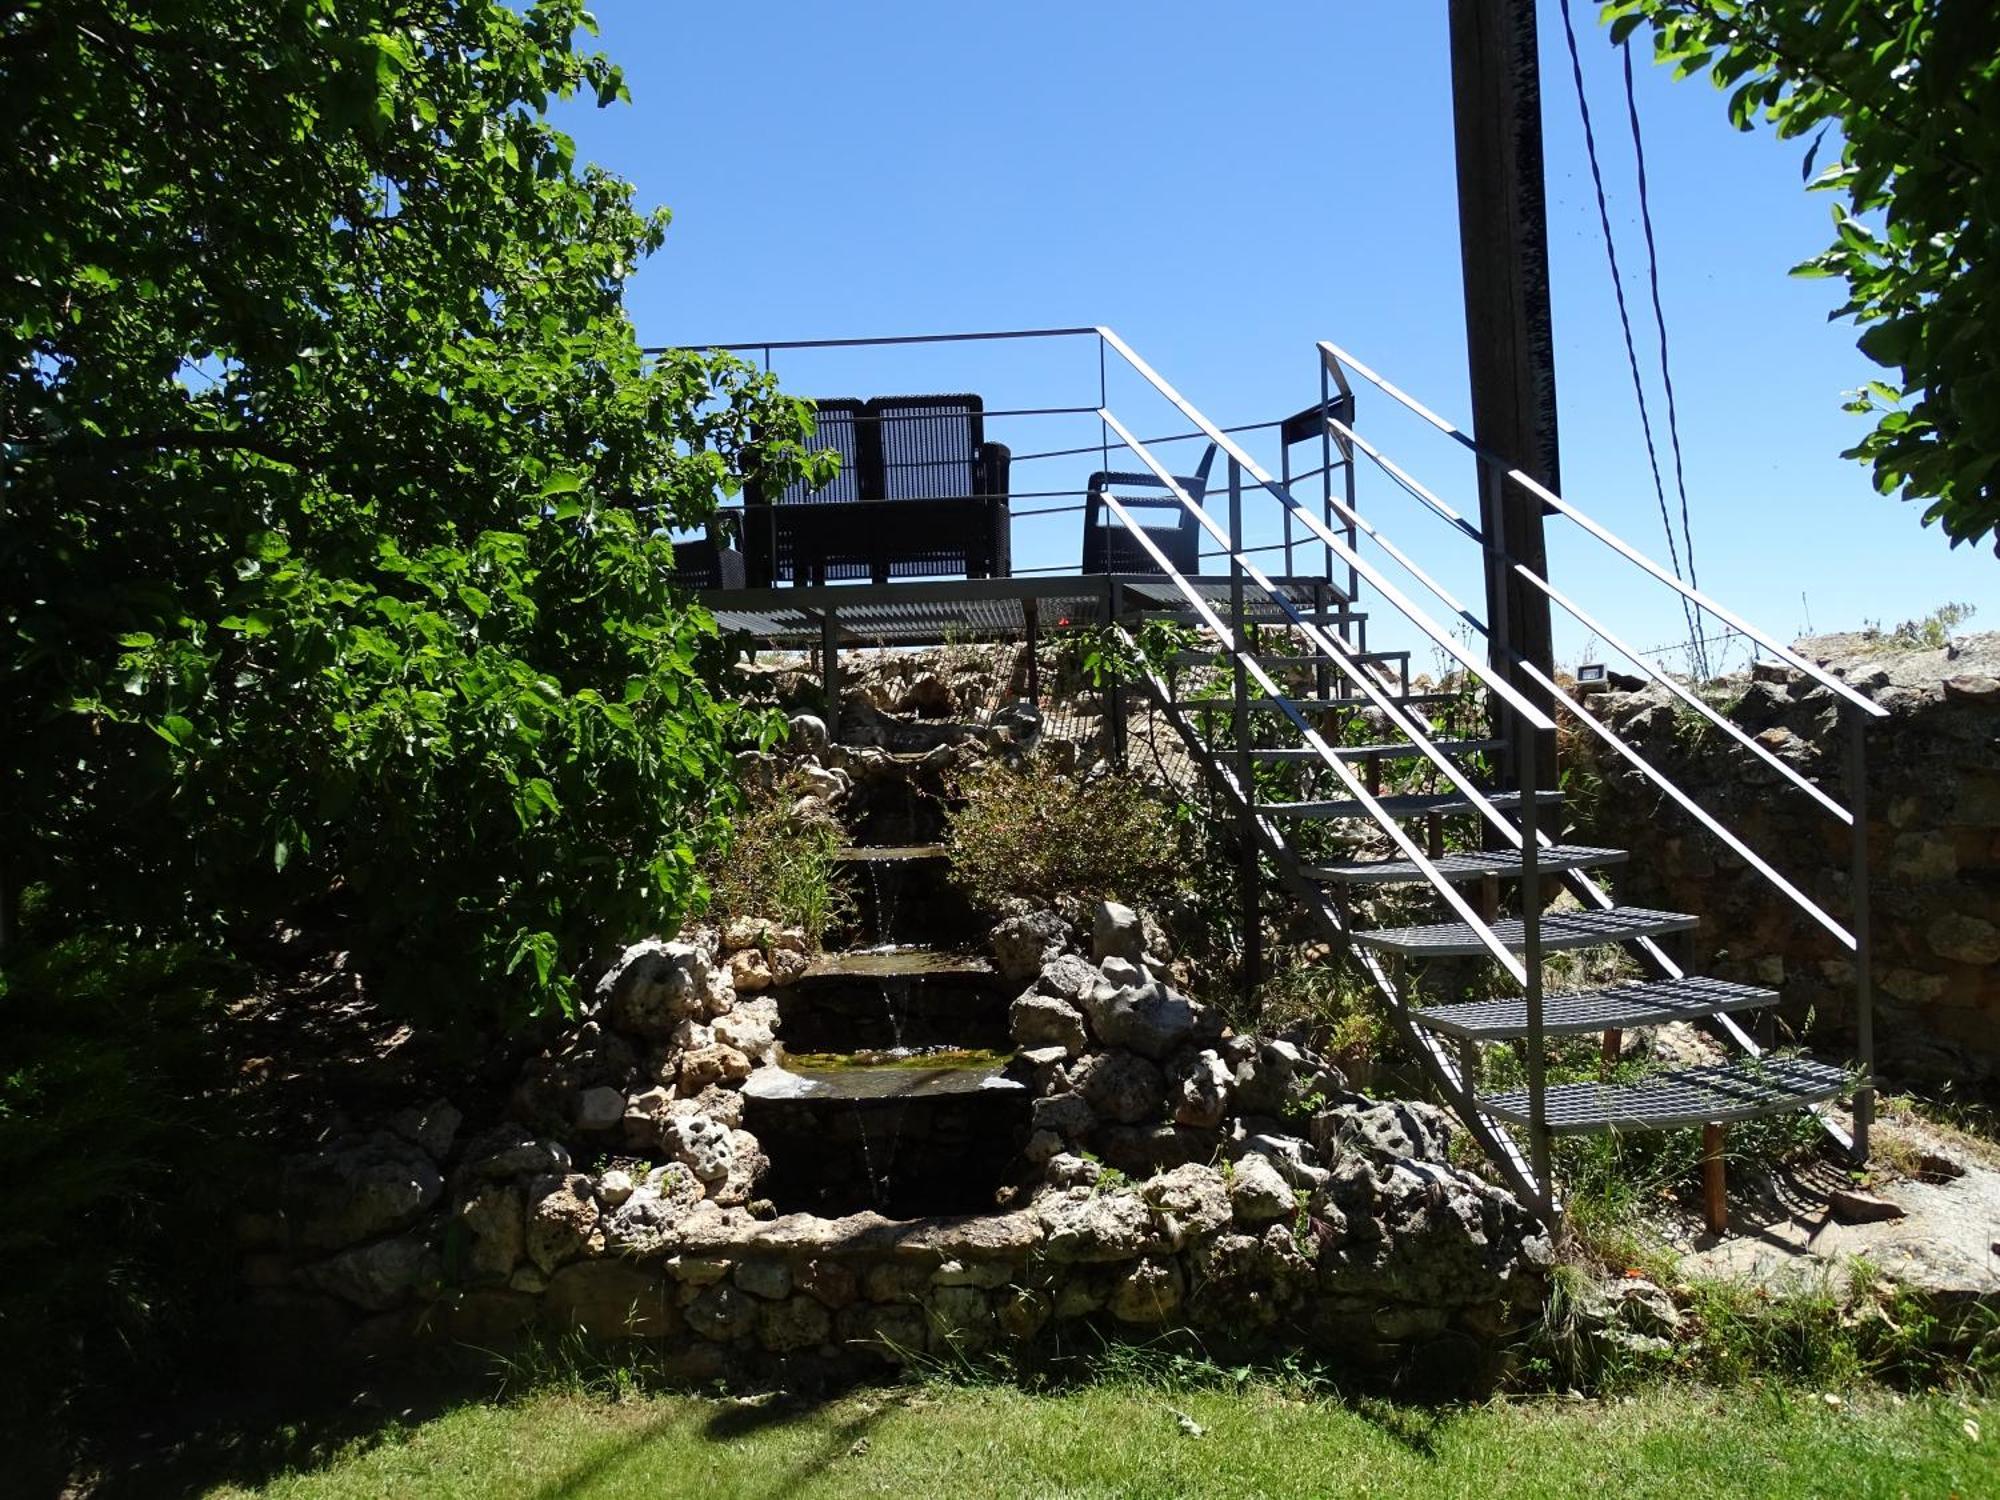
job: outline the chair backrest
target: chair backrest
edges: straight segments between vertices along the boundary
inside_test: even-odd
[[[1119,496],[1128,509],[1166,509],[1172,511],[1172,527],[1145,527],[1177,570],[1189,576],[1198,572],[1200,523],[1153,473],[1099,471],[1091,476],[1087,489],[1081,568],[1084,573],[1155,573],[1161,570],[1137,539],[1102,503],[1102,494],[1109,489],[1152,488],[1162,490],[1161,496]],[[1179,486],[1198,507],[1204,503],[1209,474],[1218,449],[1210,443],[1193,475],[1174,475]]]
[[[864,492],[869,467],[867,403],[857,398],[825,398],[814,401],[815,433],[808,445],[810,452],[833,451],[839,455],[840,469],[833,479],[817,489],[809,488],[804,480],[795,481],[776,497],[777,504],[848,502],[868,497]]]
[[[977,494],[977,460],[983,441],[983,402],[976,394],[880,397],[869,403],[868,413],[879,453],[879,499],[964,499]]]

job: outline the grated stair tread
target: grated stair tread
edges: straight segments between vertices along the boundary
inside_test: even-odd
[[[1338,759],[1346,761],[1358,761],[1373,758],[1416,758],[1425,754],[1413,742],[1402,742],[1330,747]],[[1291,747],[1252,748],[1251,760],[1261,763],[1288,763],[1323,764],[1320,753],[1308,745]],[[1461,740],[1433,740],[1433,746],[1448,755],[1468,755],[1500,749],[1505,742],[1497,739],[1465,739]],[[1235,754],[1229,747],[1211,747],[1210,753],[1226,759]]]
[[[1434,814],[1445,815],[1476,811],[1474,804],[1460,792],[1388,795],[1374,799],[1389,816],[1400,818]],[[1258,804],[1258,813],[1272,817],[1316,820],[1361,819],[1372,818],[1370,811],[1357,799]],[[1498,810],[1519,808],[1521,798],[1518,792],[1488,793],[1488,801]],[[1561,792],[1549,790],[1536,793],[1536,807],[1550,806],[1560,802]]]
[[[1427,883],[1427,878],[1412,861],[1401,859],[1382,860],[1308,867],[1303,872],[1308,878],[1322,882],[1358,885]],[[1454,852],[1433,858],[1431,864],[1450,881],[1466,881],[1487,877],[1514,878],[1520,874],[1522,860],[1519,850]],[[1625,862],[1630,855],[1624,850],[1559,844],[1541,849],[1537,866],[1543,872],[1593,868]]]
[[[1319,712],[1341,709],[1370,709],[1378,707],[1374,700],[1364,695],[1323,698],[1274,698],[1254,696],[1247,699],[1246,708],[1253,712],[1282,712],[1287,704],[1302,713]],[[1400,707],[1422,707],[1441,706],[1463,701],[1465,694],[1444,692],[1404,693],[1393,691],[1391,684],[1381,684],[1385,701]],[[1178,701],[1178,707],[1192,711],[1234,711],[1234,698],[1187,698]]]
[[[1548,1128],[1553,1135],[1667,1128],[1744,1119],[1795,1110],[1841,1096],[1854,1085],[1846,1070],[1806,1057],[1743,1060],[1668,1071],[1628,1084],[1589,1082],[1558,1085],[1545,1091],[1544,1108]],[[1480,1099],[1480,1108],[1499,1119],[1521,1126],[1529,1124],[1527,1091],[1519,1090]]]
[[[1648,1027],[1772,1005],[1780,998],[1774,990],[1706,977],[1691,977],[1674,980],[1616,985],[1594,990],[1544,996],[1542,1029],[1551,1036]],[[1501,998],[1434,1007],[1413,1012],[1411,1020],[1432,1031],[1476,1041],[1499,1041],[1525,1037],[1528,1033],[1525,999]]]
[[[1544,952],[1603,945],[1692,929],[1698,925],[1698,918],[1689,914],[1619,906],[1604,910],[1575,910],[1546,913],[1540,919],[1540,943]],[[1470,924],[1459,922],[1443,923],[1355,932],[1353,940],[1371,948],[1418,958],[1477,956],[1488,952]],[[1511,951],[1524,951],[1523,922],[1519,917],[1501,919],[1488,924],[1498,941]]]
[[[1252,653],[1255,660],[1266,668],[1316,668],[1323,667],[1339,672],[1345,664],[1327,655],[1278,655]],[[1220,646],[1214,651],[1180,651],[1173,654],[1171,660],[1179,666],[1228,666],[1227,653]],[[1388,650],[1384,651],[1356,651],[1352,655],[1354,661],[1363,665],[1407,661],[1411,654],[1408,650]]]

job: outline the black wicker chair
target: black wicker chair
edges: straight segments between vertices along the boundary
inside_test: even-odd
[[[744,554],[724,542],[718,543],[713,528],[706,537],[673,543],[675,566],[670,576],[675,583],[694,590],[741,589],[747,584]]]
[[[753,586],[917,577],[1005,577],[1011,572],[1008,448],[984,439],[982,401],[974,394],[821,400],[816,403],[816,448],[840,454],[840,472],[816,491],[798,481],[774,499],[752,490],[745,505],[744,546],[749,581]]]
[[[1159,573],[1161,568],[1131,531],[1102,504],[1105,490],[1124,490],[1134,487],[1168,488],[1151,472],[1098,471],[1091,476],[1088,484],[1082,551],[1083,574],[1126,574]],[[1127,511],[1167,510],[1171,525],[1145,526],[1141,515],[1133,515],[1177,572],[1190,577],[1199,573],[1201,524],[1171,492],[1158,498],[1118,496]],[[1218,449],[1211,443],[1192,476],[1175,476],[1176,482],[1198,507],[1203,503],[1210,470]]]

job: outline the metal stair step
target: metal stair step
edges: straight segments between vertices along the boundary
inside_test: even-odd
[[[1703,976],[1673,980],[1619,985],[1588,991],[1544,996],[1543,1033],[1552,1036],[1644,1028],[1772,1005],[1779,999],[1777,991]],[[1474,1041],[1503,1041],[1528,1035],[1525,999],[1502,998],[1434,1007],[1413,1012],[1410,1019],[1429,1030]]]
[[[1540,920],[1540,943],[1544,952],[1595,946],[1689,930],[1699,925],[1696,915],[1620,906],[1602,910],[1575,910],[1545,913]],[[1449,922],[1407,927],[1358,931],[1353,935],[1356,942],[1375,949],[1420,958],[1475,956],[1489,952],[1469,923]],[[1512,951],[1524,951],[1522,919],[1506,918],[1487,924],[1501,944]]]
[[[1319,712],[1337,709],[1366,709],[1376,707],[1375,701],[1363,695],[1328,698],[1303,698],[1277,699],[1259,696],[1249,698],[1246,706],[1252,712],[1282,712],[1285,704],[1303,713]],[[1382,684],[1386,701],[1401,707],[1431,707],[1463,701],[1463,693],[1436,692],[1402,694],[1392,690],[1393,685]],[[1179,708],[1192,711],[1233,711],[1234,701],[1230,698],[1190,698],[1177,700]]]
[[[1544,1112],[1552,1135],[1666,1128],[1745,1119],[1802,1108],[1842,1096],[1855,1082],[1844,1069],[1807,1057],[1753,1059],[1666,1071],[1631,1084],[1584,1082],[1552,1086],[1545,1091]],[[1480,1109],[1506,1122],[1523,1126],[1529,1124],[1529,1100],[1524,1089],[1480,1099]]]
[[[1402,742],[1349,746],[1330,746],[1336,757],[1345,761],[1360,761],[1378,757],[1386,759],[1419,758],[1425,753],[1412,743]],[[1309,746],[1253,748],[1250,753],[1252,760],[1259,763],[1291,763],[1323,764],[1321,753]],[[1433,740],[1434,747],[1449,755],[1467,755],[1499,750],[1505,742],[1497,739]],[[1235,755],[1232,747],[1211,747],[1211,753],[1225,758]]]
[[[1307,867],[1303,872],[1310,879],[1333,883],[1364,885],[1423,883],[1428,879],[1412,861],[1400,859],[1383,860]],[[1495,850],[1444,854],[1430,861],[1449,881],[1466,881],[1487,877],[1518,878],[1522,861],[1519,850]],[[1593,868],[1625,862],[1629,857],[1627,850],[1559,844],[1541,849],[1537,865],[1544,872]]]
[[[1273,655],[1251,653],[1264,668],[1315,668],[1323,666],[1339,672],[1345,664],[1327,655]],[[1227,655],[1219,648],[1213,652],[1183,651],[1174,653],[1171,658],[1175,665],[1188,666],[1216,665],[1218,656]],[[1352,658],[1357,664],[1366,665],[1408,660],[1410,652],[1406,650],[1354,652]]]
[[[1300,608],[1299,618],[1310,624],[1340,628],[1366,621],[1370,617],[1366,611],[1351,611],[1335,608],[1320,610]],[[1199,613],[1186,605],[1171,607],[1145,608],[1127,611],[1127,615],[1141,620],[1159,620],[1200,626],[1206,623]],[[1289,628],[1293,622],[1265,599],[1262,612],[1254,615],[1255,621],[1263,628]],[[1224,600],[1211,601],[1217,614],[1226,624],[1229,611],[1228,601]]]
[[[1449,815],[1475,811],[1474,804],[1458,792],[1433,794],[1395,794],[1375,798],[1378,805],[1393,818],[1433,815]],[[1373,817],[1358,799],[1259,804],[1257,811],[1265,816],[1322,821]],[[1488,794],[1488,802],[1502,810],[1518,808],[1521,800],[1519,792],[1496,792]],[[1562,793],[1555,790],[1537,792],[1536,807],[1550,806],[1560,802]]]

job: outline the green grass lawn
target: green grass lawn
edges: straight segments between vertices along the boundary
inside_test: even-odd
[[[1013,1389],[932,1387],[854,1394],[823,1405],[777,1400],[762,1405],[666,1395],[613,1401],[567,1394],[464,1407],[253,1490],[222,1488],[211,1495],[314,1500],[479,1496],[542,1500],[621,1496],[734,1497],[889,1495],[967,1500],[983,1496],[1410,1496],[1425,1500],[1514,1500],[1518,1497],[1702,1500],[1706,1497],[2000,1497],[2000,1410],[1936,1394],[1900,1401],[1884,1392],[1857,1393],[1835,1406],[1813,1393],[1744,1386],[1724,1393],[1663,1386],[1622,1402],[1544,1400],[1445,1410],[1301,1399],[1270,1388],[1182,1391],[1115,1383],[1058,1395],[1029,1395]]]

